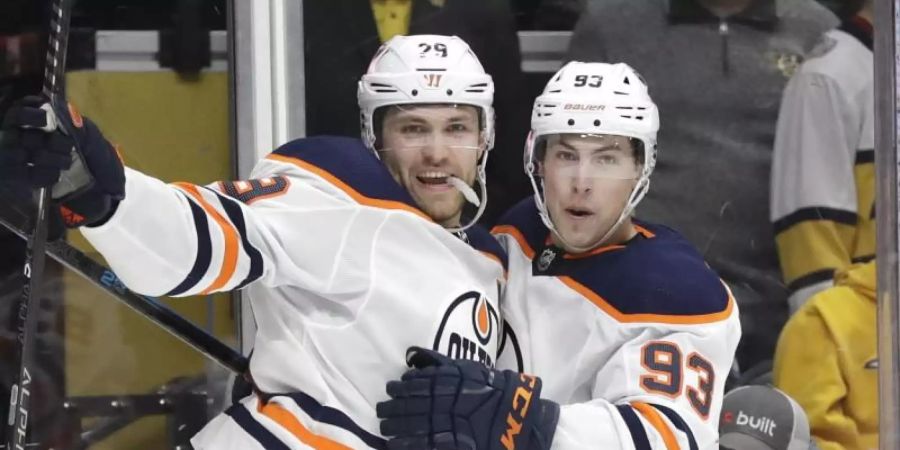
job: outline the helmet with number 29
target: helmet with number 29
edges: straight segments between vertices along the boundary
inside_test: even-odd
[[[358,98],[361,116],[361,134],[365,145],[383,160],[394,176],[412,195],[417,204],[434,219],[452,231],[460,231],[475,223],[483,212],[486,201],[486,161],[494,140],[493,82],[467,44],[459,37],[434,35],[396,36],[381,46],[358,84]],[[477,209],[467,215],[461,212],[466,201]],[[477,181],[480,186],[480,198],[471,187]]]

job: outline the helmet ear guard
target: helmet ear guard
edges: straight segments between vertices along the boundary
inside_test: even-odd
[[[556,134],[615,135],[630,137],[636,158],[642,165],[638,179],[618,219],[599,241],[589,248],[578,248],[565,243],[574,250],[586,251],[604,243],[631,213],[649,189],[650,176],[656,164],[657,147],[656,142],[659,125],[658,109],[648,94],[647,85],[639,74],[626,64],[587,63],[574,61],[566,64],[548,82],[542,94],[536,98],[532,112],[532,127],[525,145],[524,168],[531,181],[537,207],[543,223],[565,244],[564,239],[556,230],[545,203],[541,176],[538,172],[544,137]]]

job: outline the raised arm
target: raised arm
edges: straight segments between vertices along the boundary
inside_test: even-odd
[[[236,289],[258,280],[269,285],[291,284],[320,294],[347,287],[333,286],[330,281],[336,273],[363,273],[350,265],[363,263],[341,256],[342,244],[351,229],[355,236],[374,236],[385,215],[365,210],[330,177],[309,164],[291,164],[290,158],[266,159],[257,166],[253,180],[216,183],[208,186],[180,183],[169,184],[135,170],[124,168],[116,150],[90,120],[56,107],[54,115],[39,97],[20,103],[6,117],[0,153],[0,172],[5,180],[14,180],[37,186],[53,186],[53,195],[68,226],[79,228],[131,290],[150,295],[184,296]]]

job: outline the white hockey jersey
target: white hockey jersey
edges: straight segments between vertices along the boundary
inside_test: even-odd
[[[549,232],[540,219],[532,198],[514,207],[493,230],[509,252],[509,280],[500,308],[506,323],[498,366],[536,374],[543,379],[542,397],[561,403],[561,415],[552,446],[553,450],[588,449],[696,449],[715,448],[725,379],[731,367],[741,332],[737,307],[726,287],[686,240],[669,228],[639,223],[639,235],[626,244],[602,247],[584,254],[568,254],[549,243]]]
[[[871,25],[859,17],[846,21],[839,30],[831,30],[823,36],[815,57],[806,60],[785,88],[778,119],[771,178],[771,214],[780,262],[785,281],[791,290],[789,301],[792,313],[815,293],[832,285],[835,270],[873,259],[875,255],[874,82]]]
[[[385,448],[374,406],[386,398],[385,382],[399,378],[406,369],[405,352],[411,344],[432,348],[455,358],[468,358],[494,365],[501,330],[497,303],[504,278],[505,253],[485,229],[470,229],[463,239],[448,232],[417,209],[406,191],[396,183],[378,159],[356,139],[323,137],[301,139],[284,145],[256,166],[249,181],[225,182],[204,187],[182,183],[171,185],[132,170],[127,170],[126,197],[108,223],[82,231],[129,287],[144,294],[182,296],[247,287],[258,326],[250,367],[256,386],[265,393],[285,395],[247,399],[216,419],[193,442],[199,448]]]

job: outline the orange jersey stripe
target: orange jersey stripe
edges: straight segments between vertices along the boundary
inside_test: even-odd
[[[352,450],[351,448],[323,436],[314,434],[308,429],[291,413],[276,403],[269,403],[263,406],[261,399],[258,408],[259,412],[277,423],[292,434],[303,443],[313,448],[320,450]]]
[[[594,249],[579,253],[573,253],[563,252],[563,259],[580,259],[614,250],[625,248],[625,245],[608,245],[595,248]],[[553,239],[553,234],[551,231],[547,236],[544,242],[547,245],[554,244]]]
[[[236,269],[238,256],[238,234],[233,225],[227,220],[211,205],[204,199],[195,185],[188,183],[173,183],[183,190],[196,200],[207,213],[211,217],[217,222],[222,229],[225,243],[225,250],[222,265],[219,274],[209,287],[200,292],[200,295],[205,295],[218,289],[222,288],[233,275]]]
[[[672,430],[664,421],[655,408],[645,403],[639,402],[632,402],[631,406],[639,411],[657,431],[663,439],[667,450],[680,450],[680,447],[676,438]]]
[[[731,314],[734,307],[734,300],[729,290],[726,308],[722,311],[715,313],[685,316],[675,315],[647,314],[625,314],[618,310],[594,291],[571,278],[567,276],[556,276],[560,281],[583,296],[616,320],[625,323],[645,322],[650,323],[683,324],[688,325],[716,322],[727,319]],[[529,259],[533,259],[536,254],[527,242],[524,236],[517,228],[507,225],[500,225],[493,228],[491,232],[495,234],[507,234],[513,237]],[[642,233],[650,233],[645,229]],[[652,237],[652,233],[648,236]]]
[[[634,224],[633,225],[637,232],[641,234],[645,237],[648,238],[654,238],[655,234],[640,225]]]
[[[513,226],[507,225],[500,225],[494,227],[491,231],[492,234],[509,234],[515,239],[529,258],[533,258],[535,252],[527,242],[521,232]],[[586,252],[575,254],[564,254],[564,258],[569,259],[577,259],[591,256],[613,250],[624,248],[626,247],[622,245],[611,245],[597,248]],[[634,225],[637,232],[643,235],[647,238],[652,238],[656,235],[645,228],[638,225]]]
[[[495,226],[490,232],[494,234],[509,234],[515,239],[524,252],[529,258],[533,259],[535,253],[520,231],[514,227],[509,225],[501,225],[499,226]],[[614,245],[612,246],[605,246],[587,252],[576,254],[564,254],[564,259],[578,259],[606,252],[612,250],[624,248],[622,245]],[[548,244],[550,240],[548,236]]]
[[[564,259],[578,259],[588,257],[614,250],[623,249],[625,245],[614,244],[616,245],[608,245],[596,248],[585,252],[574,254],[564,254]],[[655,234],[645,228],[635,224],[632,225],[638,233],[649,239],[655,237]]]
[[[616,309],[604,299],[592,290],[571,278],[567,276],[557,276],[562,282],[586,298],[612,317],[619,322],[628,323],[642,322],[690,325],[710,323],[725,320],[730,316],[734,307],[734,299],[729,295],[725,309],[719,312],[699,315],[683,315],[643,314],[625,314]]]
[[[626,248],[622,245],[610,245],[596,248],[592,250],[585,252],[574,254],[565,253],[563,257],[566,259],[580,259],[596,255],[610,251]]]
[[[533,259],[535,254],[535,252],[527,242],[523,234],[518,229],[513,226],[507,225],[499,225],[492,228],[491,233],[494,234],[508,234],[514,238],[528,258]]]
[[[306,171],[316,174],[347,194],[356,202],[363,205],[386,209],[397,209],[407,211],[417,215],[429,221],[434,221],[419,209],[398,201],[370,198],[360,193],[329,172],[321,168],[299,159],[275,154],[270,154],[265,158],[295,165]]]

